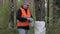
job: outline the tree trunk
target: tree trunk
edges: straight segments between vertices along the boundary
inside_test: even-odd
[[[45,33],[49,34],[49,0],[47,0],[47,22],[46,24],[47,32]]]
[[[36,17],[35,26],[34,30],[35,28],[35,34],[46,34],[45,21],[45,0],[36,0],[34,1],[35,3],[35,11]]]
[[[10,25],[10,28],[14,28],[14,0],[10,0],[10,16],[9,20],[10,24],[9,22]]]
[[[57,13],[56,8],[56,0],[53,0],[53,22],[54,32],[52,33],[57,34],[56,31],[57,33],[57,20],[56,16],[57,18],[56,11]]]
[[[37,21],[45,21],[45,0],[35,0],[35,6],[36,18]]]
[[[4,8],[4,5],[6,0],[0,0],[0,7],[3,8]]]

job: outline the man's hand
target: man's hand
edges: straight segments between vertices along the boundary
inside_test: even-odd
[[[27,18],[30,22],[32,28],[34,25],[34,19],[32,18]]]
[[[26,18],[28,19],[26,20],[30,22],[30,18]]]

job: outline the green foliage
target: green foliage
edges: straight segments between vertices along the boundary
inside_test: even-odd
[[[60,0],[56,0],[56,4],[60,9]]]
[[[60,10],[57,10],[57,17],[59,20],[60,16]]]
[[[22,4],[23,6],[23,0],[20,0],[20,2],[17,2],[17,8],[19,9]]]
[[[60,18],[60,0],[56,0],[56,6],[58,7],[57,12],[57,18]]]
[[[9,10],[8,12],[9,9],[7,1],[6,0],[4,7],[0,9],[0,34],[6,34],[7,26],[8,22],[8,18]]]

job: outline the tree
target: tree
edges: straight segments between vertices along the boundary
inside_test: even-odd
[[[57,13],[56,8],[56,0],[53,0],[53,22],[54,32],[52,33],[57,34],[56,32],[58,32],[54,30],[57,30],[57,17],[56,13],[57,15],[56,11]]]
[[[59,20],[60,16],[60,0],[56,0],[56,5],[58,9],[57,10],[57,14],[58,16],[57,17]]]
[[[10,2],[10,14],[9,18],[10,16],[9,21],[10,23],[9,24],[11,28],[14,28],[14,0],[9,0]]]
[[[5,3],[5,0],[0,0],[0,7],[3,8]]]
[[[49,34],[49,29],[48,31],[49,27],[49,0],[47,0],[47,21],[46,25],[47,29],[47,34]]]
[[[35,1],[35,6],[36,18],[37,21],[45,21],[45,0],[35,0],[34,3]]]

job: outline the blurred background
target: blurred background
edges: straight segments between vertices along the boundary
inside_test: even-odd
[[[46,32],[47,34],[60,34],[60,0],[28,0],[31,1],[30,10],[31,10],[32,15],[33,15],[34,19],[36,21],[36,20],[44,20],[46,22],[46,31],[48,31]],[[18,32],[17,32],[17,26],[16,26],[16,12],[20,8],[21,5],[23,5],[24,2],[24,0],[0,0],[0,34],[18,34]],[[34,34],[34,27],[31,27],[30,31],[31,30],[31,34]],[[44,15],[43,18],[41,17],[42,15],[41,14],[42,13]],[[11,13],[15,16],[11,16]],[[42,10],[41,10],[41,7],[42,7]],[[41,11],[41,13],[38,12]],[[45,12],[42,11],[44,10]],[[45,7],[43,7],[44,5]],[[40,6],[40,7],[39,6]],[[44,14],[45,14],[45,15]],[[40,16],[40,17],[39,17]],[[39,17],[39,18],[38,17]],[[43,19],[44,18],[44,19]]]

